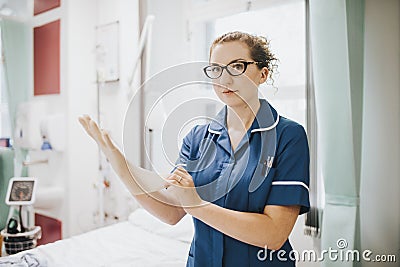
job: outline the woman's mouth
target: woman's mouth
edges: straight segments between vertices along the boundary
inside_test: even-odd
[[[222,92],[225,96],[226,95],[235,94],[233,93],[237,92],[237,90],[233,91],[229,90],[225,90]]]

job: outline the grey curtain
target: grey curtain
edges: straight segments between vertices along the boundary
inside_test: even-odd
[[[325,186],[325,205],[322,225],[321,242],[322,249],[349,250],[360,249],[359,222],[359,194],[361,155],[362,103],[363,97],[363,63],[364,29],[364,0],[310,0],[310,32],[312,52],[312,65],[314,76],[315,94],[318,124],[318,131],[322,146],[322,170]],[[356,261],[332,260],[325,258],[322,266],[353,266],[357,265]]]

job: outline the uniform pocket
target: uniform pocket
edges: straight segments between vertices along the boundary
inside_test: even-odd
[[[254,172],[250,182],[249,185],[249,192],[251,193],[257,190],[261,185],[265,183],[265,180],[270,180],[270,177],[273,177],[275,173],[275,168],[269,168],[265,162],[259,162]]]

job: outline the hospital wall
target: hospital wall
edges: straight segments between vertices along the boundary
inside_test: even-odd
[[[50,12],[32,19],[32,27],[38,26],[49,21],[61,18],[61,89],[59,95],[32,96],[32,101],[41,101],[46,107],[48,114],[59,113],[65,114],[67,129],[66,151],[51,153],[52,160],[46,165],[38,165],[30,168],[30,174],[43,180],[49,181],[52,185],[64,188],[62,205],[49,210],[45,208],[42,212],[63,220],[63,236],[66,237],[87,231],[100,226],[99,204],[101,200],[98,189],[102,184],[101,174],[99,170],[99,153],[96,145],[83,130],[77,119],[83,114],[88,114],[97,120],[98,109],[97,96],[98,89],[100,93],[100,110],[103,126],[107,128],[118,145],[122,146],[122,132],[124,115],[129,101],[128,90],[128,78],[133,68],[134,58],[137,52],[138,28],[138,1],[124,0],[109,1],[87,0],[83,1],[75,0],[63,1],[61,7],[55,12]],[[96,55],[95,50],[96,26],[102,25],[119,20],[120,29],[119,53],[120,81],[115,83],[107,83],[98,88],[96,80]],[[110,173],[108,178],[111,186],[105,189],[103,197],[107,199],[106,206],[109,218],[127,216],[128,210],[135,205],[124,187],[114,174]],[[130,127],[128,134],[132,135],[129,146],[138,147],[138,142],[137,136],[133,129],[137,120]],[[139,153],[137,159],[133,158],[133,163],[138,164]]]
[[[128,80],[133,67],[134,59],[137,52],[138,29],[138,1],[125,0],[109,1],[104,0],[100,1],[69,1],[68,19],[70,30],[68,61],[70,82],[68,86],[70,109],[69,123],[70,127],[70,144],[71,149],[68,179],[70,192],[68,197],[69,211],[69,234],[73,235],[100,226],[99,205],[103,198],[105,212],[107,212],[108,218],[127,216],[127,210],[132,203],[129,194],[112,172],[108,173],[107,179],[110,183],[110,187],[104,189],[104,193],[101,198],[97,189],[103,185],[102,175],[98,169],[99,162],[97,146],[89,138],[78,123],[77,118],[82,114],[88,113],[98,121],[97,114],[99,108],[102,126],[108,130],[117,144],[122,148],[123,121],[129,100],[128,95]],[[119,20],[119,49],[120,82],[102,84],[99,88],[96,82],[95,49],[95,27]],[[133,130],[129,129],[132,136],[129,146],[138,147],[139,141]],[[138,128],[135,121],[131,124],[131,128]],[[97,90],[99,94],[99,107],[97,103]],[[138,163],[138,159],[132,158],[134,164]]]
[[[361,240],[362,250],[369,249],[375,254],[395,254],[397,258],[397,263],[362,262],[362,266],[398,266],[400,258],[400,163],[400,83],[399,79],[400,67],[400,2],[396,0],[377,1],[373,0],[366,0],[365,21],[364,86],[364,103],[362,146],[362,158],[360,204],[361,216]]]
[[[99,102],[100,120],[101,124],[110,134],[118,146],[124,151],[128,148],[135,151],[129,159],[133,164],[139,164],[140,155],[139,146],[139,118],[140,114],[138,105],[134,105],[133,110],[132,120],[126,121],[126,114],[128,107],[139,88],[139,69],[136,73],[134,81],[131,87],[129,87],[129,80],[131,76],[138,51],[139,27],[139,4],[137,0],[121,0],[117,1],[101,0],[97,1],[98,7],[98,16],[97,25],[106,25],[110,23],[118,21],[119,25],[119,69],[120,77],[118,82],[110,82],[100,85],[99,89],[100,95]],[[110,183],[110,187],[105,189],[104,200],[104,212],[108,219],[113,218],[120,220],[126,219],[132,209],[137,208],[136,203],[118,177],[112,172],[105,172],[106,178]]]
[[[97,153],[93,144],[87,142],[86,137],[77,124],[77,118],[81,113],[95,114],[96,106],[95,76],[93,72],[94,66],[93,48],[88,40],[94,40],[93,28],[96,21],[96,13],[92,12],[95,1],[90,0],[82,3],[78,1],[65,1],[58,9],[32,18],[32,27],[36,27],[57,19],[61,20],[60,43],[60,94],[32,96],[31,101],[39,102],[46,107],[47,114],[60,113],[65,114],[66,136],[66,143],[65,150],[61,152],[49,152],[49,164],[29,167],[29,175],[37,177],[39,181],[39,187],[46,183],[54,187],[58,186],[64,189],[61,195],[61,206],[51,207],[52,201],[48,202],[49,206],[42,209],[37,209],[38,212],[60,219],[63,223],[63,237],[83,231],[92,220],[91,218],[85,218],[85,214],[90,214],[95,206],[96,195],[91,188],[97,173]],[[30,152],[31,155],[39,156],[40,152]],[[85,151],[85,161],[82,160],[82,151]],[[80,23],[85,19],[85,24]]]

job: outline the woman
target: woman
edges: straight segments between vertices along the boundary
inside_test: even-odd
[[[270,51],[268,42],[263,38],[240,32],[231,32],[223,35],[215,40],[210,49],[210,65],[203,69],[205,73],[212,80],[215,93],[226,105],[212,123],[194,127],[184,139],[178,162],[182,166],[175,169],[167,179],[167,189],[150,194],[140,194],[135,196],[139,203],[151,213],[167,223],[174,224],[187,214],[193,215],[195,233],[186,266],[294,266],[295,262],[288,238],[299,214],[309,211],[308,185],[309,181],[309,154],[306,134],[302,126],[281,116],[263,99],[258,99],[258,86],[269,79],[273,71],[275,58]],[[127,169],[123,156],[112,143],[107,133],[102,133],[90,118],[84,117],[81,122],[90,135],[96,140],[128,188],[133,184],[134,179]],[[205,140],[209,141],[204,145],[199,145]],[[168,205],[177,202],[181,205]]]

